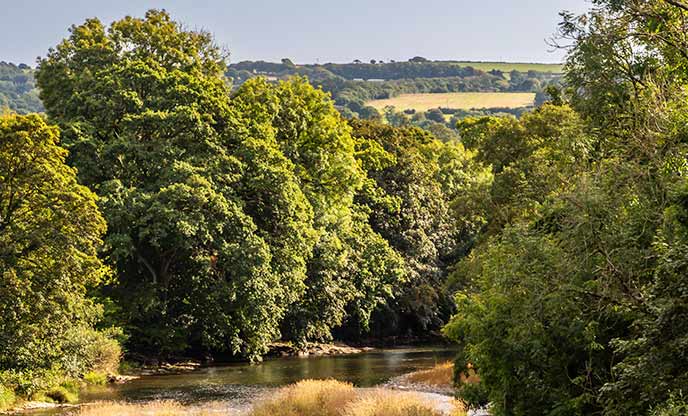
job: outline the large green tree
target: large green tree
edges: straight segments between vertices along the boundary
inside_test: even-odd
[[[52,369],[66,371],[86,371],[91,369],[83,366],[70,366],[65,363],[84,361],[84,357],[72,355],[69,350],[69,334],[81,331],[82,338],[94,327],[102,309],[87,296],[87,292],[108,276],[109,272],[97,255],[106,226],[96,204],[96,195],[76,181],[76,170],[64,164],[68,153],[59,146],[59,132],[56,126],[49,125],[38,115],[2,115],[0,119],[0,374],[8,369],[17,372]]]
[[[139,351],[166,354],[189,350],[240,353],[255,359],[266,350],[267,343],[279,336],[278,326],[286,307],[298,297],[304,277],[303,257],[308,255],[312,213],[291,172],[291,163],[277,151],[269,130],[253,136],[247,118],[234,113],[229,104],[229,91],[222,77],[223,57],[207,33],[185,31],[164,12],[150,10],[143,19],[128,17],[114,23],[107,29],[95,18],[71,29],[71,35],[40,62],[37,77],[48,115],[62,126],[73,164],[79,168],[80,178],[101,196],[101,205],[109,225],[106,255],[118,273],[118,281],[105,290],[105,295],[113,296],[121,310],[118,316],[130,335],[130,346]]]
[[[354,203],[354,197],[361,189],[366,179],[365,173],[357,161],[355,143],[349,127],[323,92],[312,87],[305,79],[296,78],[274,86],[261,79],[254,79],[242,85],[231,101],[231,107],[252,120],[251,134],[269,134],[271,141],[290,162],[297,180],[313,211],[314,240],[307,258],[305,288],[302,298],[292,306],[282,326],[286,337],[301,344],[309,340],[331,340],[333,329],[342,325],[347,319],[355,321],[362,330],[366,330],[373,308],[389,299],[403,277],[400,257],[381,236],[373,231],[368,224],[368,213]]]

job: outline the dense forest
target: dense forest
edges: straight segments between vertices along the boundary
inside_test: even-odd
[[[679,1],[598,0],[583,17],[563,12],[558,39],[568,49],[564,79],[547,87],[548,100],[537,108],[515,116],[469,116],[455,119],[457,138],[440,138],[408,124],[344,118],[336,100],[301,74],[276,82],[252,75],[233,88],[226,81],[225,57],[208,33],[186,30],[163,11],[150,10],[143,18],[126,17],[107,26],[89,18],[40,61],[34,75],[46,115],[5,113],[0,121],[0,407],[17,396],[56,395],[55,389],[73,380],[116,370],[123,349],[126,355],[260,360],[275,340],[286,340],[300,347],[311,341],[433,334],[440,330],[461,349],[456,361],[456,396],[472,406],[488,405],[492,415],[683,415],[688,407],[683,395],[688,389],[688,191],[686,154],[688,143],[688,41],[684,35],[688,6]],[[405,83],[365,63],[321,68],[338,76],[374,76]],[[425,73],[462,78],[500,76],[432,64]],[[409,71],[423,60],[394,65]],[[461,382],[475,372],[479,383]]]

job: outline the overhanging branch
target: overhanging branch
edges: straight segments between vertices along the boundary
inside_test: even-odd
[[[668,3],[674,6],[682,9],[686,11],[688,11],[688,3],[685,3],[679,0],[664,0]]]

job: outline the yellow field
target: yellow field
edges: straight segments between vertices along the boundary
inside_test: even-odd
[[[393,106],[400,111],[408,109],[413,109],[420,112],[439,107],[465,110],[474,109],[500,107],[514,108],[533,105],[535,96],[535,93],[520,93],[466,92],[464,93],[409,94],[404,94],[388,99],[374,100],[367,103],[379,110],[383,110],[387,106]]]
[[[515,70],[522,72],[526,72],[532,70],[540,72],[561,73],[563,70],[563,64],[529,63],[518,63],[496,62],[482,62],[460,61],[456,61],[455,64],[462,66],[470,66],[476,69],[482,70],[487,72],[494,69],[503,71],[504,72],[508,72]]]

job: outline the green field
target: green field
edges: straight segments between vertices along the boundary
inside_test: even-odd
[[[393,98],[369,101],[367,104],[372,106],[379,110],[383,110],[386,106],[393,106],[398,110],[412,109],[421,112],[427,111],[429,109],[438,107],[467,110],[472,109],[503,107],[514,108],[533,105],[535,96],[535,93],[511,93],[489,92],[461,92],[457,93],[415,94],[403,94]]]
[[[490,71],[494,69],[504,72],[509,72],[513,70],[516,70],[520,72],[526,72],[530,70],[541,72],[562,73],[563,71],[563,64],[535,63],[519,63],[497,62],[483,62],[461,61],[451,61],[458,65],[463,66],[469,66],[484,71]]]

